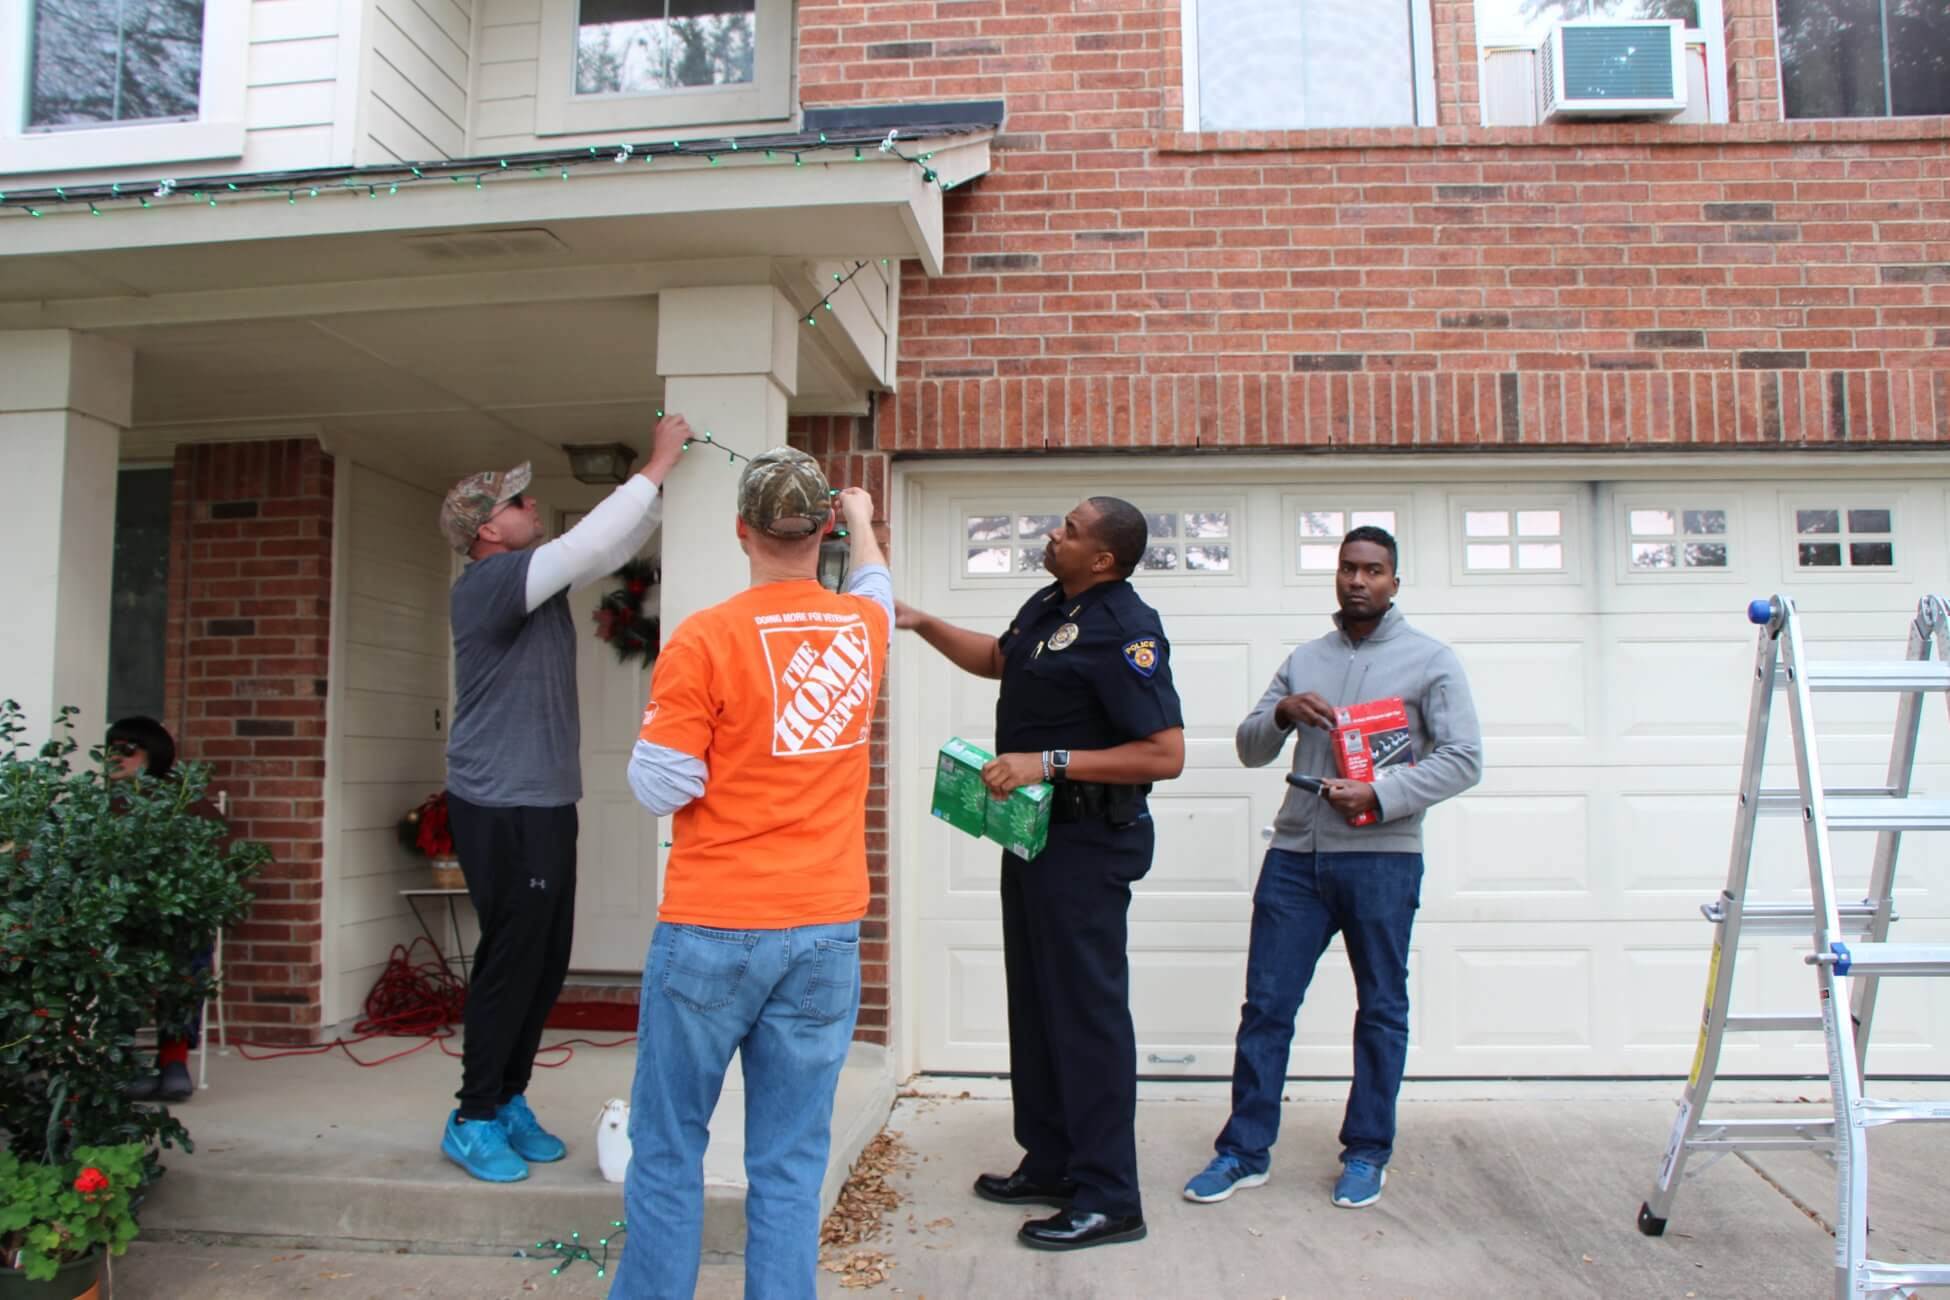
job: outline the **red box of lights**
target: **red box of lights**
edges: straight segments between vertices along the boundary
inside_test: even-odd
[[[1329,734],[1338,775],[1344,778],[1372,783],[1378,770],[1388,767],[1412,765],[1415,761],[1407,713],[1402,698],[1389,697],[1336,709],[1336,725]],[[1348,819],[1351,826],[1371,825],[1379,819],[1372,810]]]

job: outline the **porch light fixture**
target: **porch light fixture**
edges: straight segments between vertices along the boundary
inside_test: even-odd
[[[822,540],[819,549],[817,568],[817,577],[821,586],[836,593],[840,592],[849,568],[851,543],[846,539],[846,530],[840,527]]]
[[[620,485],[628,480],[635,454],[628,445],[620,443],[599,444],[564,444],[563,449],[569,459],[572,474],[577,481],[591,485]]]

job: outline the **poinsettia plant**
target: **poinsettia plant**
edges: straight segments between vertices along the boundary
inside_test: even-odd
[[[429,859],[449,859],[457,856],[450,824],[447,796],[444,790],[432,795],[406,814],[398,825],[397,832],[401,845],[409,850]]]
[[[77,1148],[69,1160],[54,1163],[24,1162],[11,1151],[0,1152],[0,1270],[15,1269],[31,1280],[52,1280],[60,1266],[99,1250],[121,1256],[138,1231],[130,1200],[144,1180],[145,1144],[131,1142],[107,1146]]]

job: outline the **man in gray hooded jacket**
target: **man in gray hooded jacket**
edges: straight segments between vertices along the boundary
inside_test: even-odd
[[[1347,534],[1338,553],[1336,631],[1295,649],[1236,733],[1236,750],[1246,766],[1265,766],[1279,755],[1290,732],[1297,732],[1292,772],[1321,779],[1319,794],[1297,787],[1287,793],[1255,892],[1244,1004],[1237,1036],[1230,1119],[1215,1144],[1217,1155],[1184,1189],[1185,1199],[1208,1204],[1267,1181],[1295,1018],[1320,956],[1337,932],[1343,935],[1357,989],[1353,1081],[1340,1135],[1343,1168],[1331,1197],[1335,1205],[1353,1209],[1378,1201],[1394,1142],[1397,1100],[1408,1044],[1407,958],[1422,874],[1422,822],[1428,808],[1475,785],[1481,776],[1481,736],[1461,662],[1448,646],[1411,626],[1392,602],[1400,587],[1396,541],[1383,529],[1362,526]],[[1414,762],[1380,767],[1372,783],[1336,777],[1330,737],[1338,708],[1394,697],[1404,701]],[[1366,812],[1374,815],[1366,825],[1349,824]]]

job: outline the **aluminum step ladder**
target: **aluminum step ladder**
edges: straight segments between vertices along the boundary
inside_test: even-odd
[[[1840,1300],[1911,1295],[1914,1286],[1950,1286],[1950,1264],[1887,1264],[1867,1258],[1867,1129],[1884,1124],[1950,1120],[1950,1102],[1890,1102],[1864,1096],[1863,1081],[1879,982],[1884,977],[1950,974],[1950,945],[1889,942],[1895,869],[1904,832],[1950,830],[1950,799],[1911,798],[1911,783],[1926,695],[1950,693],[1950,607],[1937,595],[1919,601],[1903,662],[1808,662],[1793,600],[1778,595],[1749,605],[1749,620],[1761,626],[1754,664],[1747,735],[1727,881],[1720,898],[1700,909],[1716,929],[1695,1059],[1651,1196],[1639,1207],[1638,1228],[1647,1236],[1661,1236],[1689,1156],[1704,1152],[1710,1161],[1741,1150],[1815,1149],[1833,1156],[1838,1180],[1834,1295]],[[1823,1032],[1834,1116],[1720,1119],[1705,1114],[1727,1032]],[[1816,747],[1812,696],[1827,692],[1882,693],[1899,697],[1885,784],[1866,788],[1825,787]],[[1729,1011],[1738,946],[1747,934],[1809,934],[1812,945],[1804,960],[1815,969],[1820,1006],[1816,1014],[1733,1015]],[[1796,815],[1803,827],[1810,886],[1810,901],[1762,902],[1746,899],[1758,816],[1765,814]],[[1830,832],[1874,832],[1877,836],[1867,896],[1860,902],[1837,901]],[[1764,790],[1761,782],[1776,691],[1787,696],[1798,786]]]

